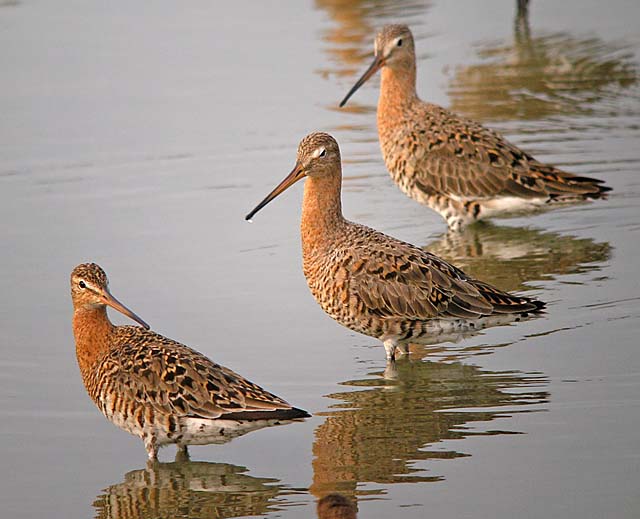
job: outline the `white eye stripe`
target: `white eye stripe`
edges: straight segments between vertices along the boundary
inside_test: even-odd
[[[321,148],[317,148],[313,153],[313,157],[316,158],[325,156],[326,152],[325,148],[323,147],[319,147]]]

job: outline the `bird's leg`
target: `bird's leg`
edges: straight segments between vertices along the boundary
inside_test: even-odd
[[[148,459],[151,461],[157,461],[158,457],[158,451],[159,449],[154,435],[148,435],[143,438],[144,444],[148,454]]]
[[[398,378],[398,374],[395,360],[388,360],[385,369],[383,373],[383,378],[386,380],[395,380]]]
[[[188,446],[185,444],[178,444],[177,446],[177,450],[175,460],[175,462],[185,462],[190,461],[190,458],[188,450]]]
[[[396,345],[396,353],[398,353],[402,355],[408,355],[409,353],[409,346],[406,342],[401,342]]]
[[[446,217],[447,224],[450,231],[457,232],[461,232],[464,227],[464,220],[458,215],[452,215]]]
[[[148,481],[151,485],[156,483],[158,479],[158,470],[161,464],[157,459],[147,459],[146,464],[146,469],[149,476]]]
[[[387,361],[395,361],[395,355],[397,347],[397,343],[395,339],[388,338],[390,339],[384,339],[383,344],[385,348]]]
[[[481,209],[479,204],[470,201],[466,202],[455,200],[447,196],[441,195],[431,195],[429,205],[441,215],[447,223],[449,230],[456,232],[462,231],[466,224],[476,221],[480,213]]]

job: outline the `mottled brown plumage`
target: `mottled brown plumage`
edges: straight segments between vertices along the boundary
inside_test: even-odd
[[[318,501],[317,508],[317,513],[318,519],[356,519],[356,507],[348,498],[340,494],[334,493],[325,496]]]
[[[462,330],[515,319],[530,312],[535,312],[543,306],[540,302],[506,293],[468,276],[462,271],[420,248],[344,219],[341,208],[341,159],[337,142],[327,133],[312,133],[300,142],[295,168],[246,218],[251,217],[274,198],[298,180],[308,176],[305,184],[301,226],[304,273],[312,293],[325,312],[348,328],[380,339],[384,343],[388,358],[393,359],[397,349],[406,353],[408,344],[425,342],[434,334]]]
[[[306,412],[296,408],[229,369],[215,363],[197,351],[149,330],[147,324],[109,294],[107,276],[97,264],[91,263],[78,265],[71,274],[71,290],[74,309],[73,328],[75,337],[77,358],[84,384],[90,397],[106,417],[117,426],[143,439],[150,459],[157,458],[158,447],[174,442],[184,454],[188,444],[223,443],[246,432],[293,419],[309,416]],[[106,311],[107,304],[140,323],[142,327],[112,325]]]
[[[502,135],[475,122],[459,116],[437,105],[421,101],[416,94],[416,60],[413,35],[406,25],[387,25],[379,32],[375,41],[375,59],[370,67],[342,101],[342,107],[352,94],[378,70],[383,69],[377,113],[377,123],[381,149],[387,168],[395,182],[405,194],[439,212],[451,228],[459,228],[476,220],[544,207],[553,202],[573,202],[602,197],[610,188],[603,186],[601,180],[578,176],[540,162],[505,139]]]

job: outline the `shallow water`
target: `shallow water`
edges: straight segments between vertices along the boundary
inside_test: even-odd
[[[640,351],[640,296],[637,260],[640,250],[640,85],[640,3],[623,1],[532,2],[528,25],[515,17],[515,5],[505,1],[343,2],[308,2],[154,3],[0,2],[0,106],[0,225],[3,244],[0,317],[5,338],[0,353],[1,504],[6,517],[286,517],[313,517],[316,497],[333,490],[357,497],[360,517],[520,517],[631,518],[640,516]],[[345,163],[344,209],[348,217],[423,246],[501,288],[523,291],[549,302],[547,315],[516,325],[493,328],[461,340],[425,347],[386,372],[382,347],[375,340],[343,330],[316,306],[302,277],[298,229],[301,186],[289,191],[247,224],[242,217],[290,170],[299,138],[316,129],[332,132],[340,142]],[[169,463],[147,469],[141,442],[108,424],[85,395],[74,356],[68,275],[77,262],[98,261],[110,275],[112,292],[161,333],[190,345],[316,415],[306,422],[255,432],[225,445],[192,448],[192,463]],[[374,29],[397,20],[411,25],[417,40],[420,96],[491,124],[541,159],[606,181],[614,190],[608,200],[479,226],[457,236],[446,235],[441,217],[407,199],[392,184],[380,157],[375,126],[376,79],[365,85],[342,111],[336,106],[371,59]],[[172,461],[173,449],[164,450],[160,459]]]

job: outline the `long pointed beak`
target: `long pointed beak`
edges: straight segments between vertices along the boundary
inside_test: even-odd
[[[341,102],[339,107],[343,107],[352,95],[374,74],[383,66],[385,62],[383,58],[376,56],[373,62],[356,83]]]
[[[298,181],[306,176],[304,170],[300,164],[297,162],[290,174],[249,213],[246,215],[245,220],[249,220],[259,211],[276,197]]]
[[[121,303],[107,290],[106,288],[102,294],[104,303],[125,315],[138,323],[147,330],[151,327],[133,312]]]

